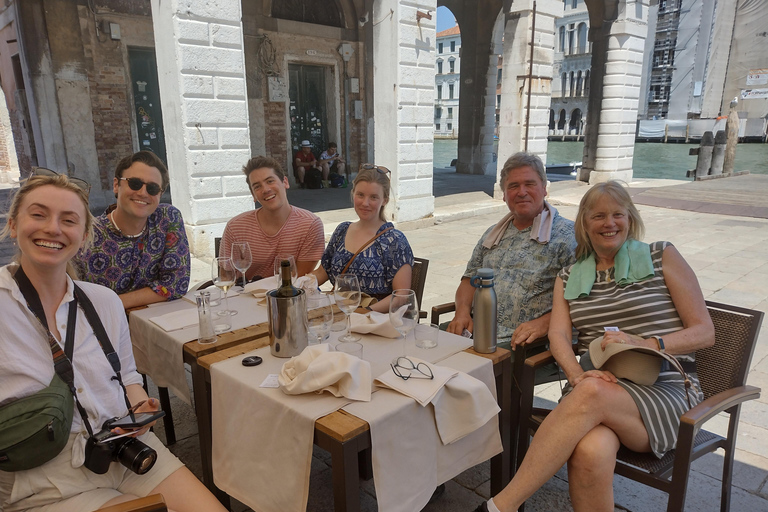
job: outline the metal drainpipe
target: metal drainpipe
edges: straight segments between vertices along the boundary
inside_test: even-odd
[[[343,60],[344,86],[343,90],[344,92],[343,100],[344,104],[345,128],[344,153],[346,163],[345,168],[346,181],[349,182],[351,161],[349,152],[350,138],[350,128],[349,105],[349,97],[348,93],[349,89],[349,79],[347,75],[347,60]]]

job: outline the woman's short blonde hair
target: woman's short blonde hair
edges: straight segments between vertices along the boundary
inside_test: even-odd
[[[580,259],[593,253],[594,249],[588,236],[587,227],[587,219],[596,202],[606,194],[628,211],[629,225],[628,239],[642,240],[644,236],[644,224],[623,182],[615,180],[594,184],[581,200],[575,222],[575,237],[577,242],[576,257]]]
[[[10,236],[11,228],[11,221],[15,221],[18,218],[20,207],[25,197],[34,190],[43,186],[50,185],[75,193],[81,201],[85,210],[85,239],[83,243],[83,248],[87,249],[90,245],[93,239],[93,230],[94,218],[89,209],[89,205],[88,192],[79,186],[75,184],[65,175],[34,175],[28,178],[15,194],[8,212],[6,224],[0,233],[0,240],[6,239]],[[67,266],[67,271],[75,280],[78,276],[70,261]]]
[[[354,195],[355,189],[358,183],[363,182],[375,183],[381,185],[383,190],[383,196],[384,202],[379,211],[379,220],[386,222],[384,210],[389,201],[391,185],[390,179],[391,175],[391,171],[385,167],[371,164],[362,164],[359,169],[357,175],[353,181],[351,196],[354,204]]]

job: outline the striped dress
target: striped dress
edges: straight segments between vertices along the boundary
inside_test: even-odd
[[[597,272],[596,279],[589,295],[568,301],[572,323],[579,332],[578,349],[581,354],[581,366],[586,369],[594,368],[589,360],[588,347],[590,342],[604,334],[604,328],[610,326],[618,327],[621,331],[647,338],[654,336],[663,336],[683,329],[683,324],[674,306],[662,273],[662,255],[669,242],[655,242],[650,245],[654,274],[653,278],[619,287],[614,278],[614,268]],[[683,377],[664,362],[659,378],[652,386],[639,385],[623,379],[619,379],[619,384],[630,393],[638,408],[650,439],[650,445],[655,455],[661,458],[665,452],[675,447],[681,415],[688,410]],[[703,400],[698,379],[694,372],[689,375],[693,385],[689,394],[693,406]],[[569,266],[558,274],[566,284],[573,266]],[[694,362],[694,354],[674,356],[681,361]],[[568,393],[572,387],[568,386],[563,393]]]

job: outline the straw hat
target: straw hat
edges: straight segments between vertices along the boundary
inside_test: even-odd
[[[301,143],[301,147],[311,147],[309,140],[303,140]]]
[[[599,337],[590,343],[589,348],[590,358],[595,368],[609,371],[617,377],[629,380],[641,385],[652,385],[657,379],[661,369],[663,356],[655,349],[620,343],[609,343],[603,351],[601,344],[603,337]]]

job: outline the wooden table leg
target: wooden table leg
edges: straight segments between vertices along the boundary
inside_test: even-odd
[[[167,387],[158,387],[158,392],[161,408],[166,414],[163,418],[163,423],[165,431],[166,441],[166,445],[170,446],[176,443],[175,431],[171,406],[169,392]]]
[[[499,415],[499,426],[503,452],[491,458],[491,494],[496,495],[508,484],[511,478],[514,461],[512,457],[512,446],[516,438],[512,436],[516,431],[515,427],[510,424],[512,401],[512,361],[508,358],[500,362],[500,371],[496,372],[495,378],[497,398],[501,411]]]
[[[230,499],[229,495],[217,488],[214,483],[212,469],[212,436],[211,393],[210,384],[206,380],[206,371],[198,365],[196,361],[190,361],[192,374],[195,410],[197,420],[203,478],[203,482],[224,506],[228,508]]]
[[[331,447],[333,487],[334,503],[334,508],[336,512],[360,512],[359,489],[358,456],[357,445],[353,440],[345,443],[334,443]]]

